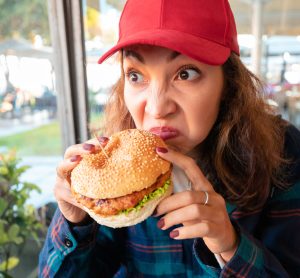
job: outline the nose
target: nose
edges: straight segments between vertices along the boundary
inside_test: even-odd
[[[170,90],[167,86],[155,83],[154,85],[149,88],[149,92],[147,94],[147,98],[146,102],[145,111],[148,115],[156,119],[163,118],[164,118],[171,114],[175,113],[176,109],[176,103],[173,101]]]

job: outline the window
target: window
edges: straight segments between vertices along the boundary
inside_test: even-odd
[[[115,44],[118,38],[118,23],[122,9],[126,1],[102,1],[90,1],[88,0],[83,2],[84,26],[86,58],[86,67],[89,107],[90,114],[89,123],[89,129],[92,135],[96,132],[98,134],[102,134],[103,113],[103,109],[107,100],[110,89],[116,82],[120,76],[120,71],[119,64],[115,62],[115,57],[111,58],[103,64],[99,65],[98,62],[99,57],[108,49]]]
[[[60,126],[58,118],[58,107],[56,81],[53,58],[53,51],[50,36],[47,1],[41,0],[30,1],[26,0],[18,1],[0,1],[0,161],[3,155],[15,149],[17,158],[21,160],[20,165],[27,165],[31,167],[19,178],[24,182],[35,183],[41,190],[41,194],[33,192],[25,204],[31,204],[37,209],[54,200],[53,187],[55,180],[56,166],[61,159],[62,149]],[[20,253],[20,263],[9,273],[15,277],[29,277],[37,268],[36,264],[39,248],[33,238],[29,238],[24,248],[24,252]],[[0,175],[0,193],[1,209],[7,195],[3,194],[3,171]],[[3,240],[1,244],[0,260],[3,266]],[[18,245],[14,245],[10,250],[17,250]],[[1,229],[3,226],[3,220],[1,215]],[[30,223],[29,231],[33,230]],[[27,198],[25,194],[22,198]]]
[[[252,1],[240,0],[232,0],[230,2],[236,18],[242,59],[249,68],[255,72],[265,81],[268,100],[280,114],[299,128],[300,126],[300,2],[296,0],[288,0],[284,1],[276,0],[270,0],[264,1],[256,0]]]

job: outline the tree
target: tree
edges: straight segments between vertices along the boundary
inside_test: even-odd
[[[120,10],[122,10],[125,4],[126,0],[107,0],[107,3],[111,5],[117,9]]]
[[[27,39],[32,40],[35,35],[40,34],[44,39],[46,44],[50,44],[50,35],[48,17],[47,5],[47,1],[43,0],[0,0],[0,40],[2,40],[14,37],[19,37]]]

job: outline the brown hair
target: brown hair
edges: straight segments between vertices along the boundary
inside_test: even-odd
[[[221,103],[220,110],[217,121],[208,136],[197,149],[201,152],[201,161],[198,162],[201,168],[215,186],[215,190],[222,194],[225,199],[245,210],[254,210],[263,205],[269,194],[271,185],[282,187],[283,183],[280,173],[281,165],[285,162],[283,158],[284,132],[284,122],[277,117],[273,115],[272,111],[262,98],[263,86],[259,79],[245,67],[238,56],[233,53],[223,66],[225,80],[224,97]],[[109,102],[106,108],[106,118],[105,131],[107,135],[128,128],[135,128],[133,120],[125,104],[123,96],[124,82],[123,72],[121,77],[113,89]]]

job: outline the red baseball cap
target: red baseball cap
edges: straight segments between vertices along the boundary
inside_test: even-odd
[[[239,48],[237,40],[237,34],[235,22],[228,0],[127,0],[120,19],[119,26],[119,39],[116,45],[109,50],[99,59],[99,63],[101,63],[116,52],[128,46],[142,44],[159,46],[168,48],[188,56],[199,61],[212,65],[221,65],[229,58],[231,51],[239,55]]]

